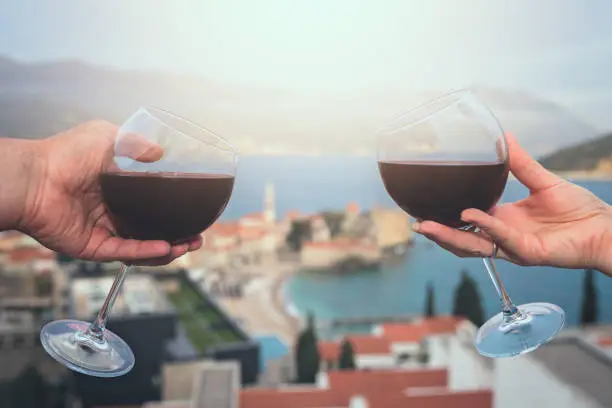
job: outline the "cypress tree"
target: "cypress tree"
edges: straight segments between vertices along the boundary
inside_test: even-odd
[[[353,370],[356,368],[354,352],[352,344],[348,338],[345,338],[341,344],[340,350],[340,354],[338,363],[339,369],[344,370]]]
[[[484,322],[484,315],[481,298],[476,283],[468,274],[466,270],[461,270],[461,280],[455,292],[453,312],[454,316],[461,316],[466,318],[479,328]]]
[[[594,277],[595,273],[592,269],[585,270],[583,289],[583,293],[581,315],[581,324],[589,324],[597,322],[598,318],[598,302],[597,291],[595,285]]]
[[[297,377],[296,381],[299,383],[307,383],[312,384],[316,382],[316,378],[319,370],[320,362],[320,358],[317,341],[316,331],[313,314],[309,312],[306,327],[299,335],[296,347],[296,361]]]
[[[435,298],[433,284],[432,286],[431,281],[427,286],[426,298],[425,311],[425,316],[429,318],[436,316],[435,315]]]

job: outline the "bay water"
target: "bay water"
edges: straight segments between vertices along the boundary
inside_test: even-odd
[[[301,315],[311,310],[319,319],[327,320],[339,317],[380,316],[406,314],[420,314],[424,312],[426,287],[429,282],[434,286],[436,311],[441,314],[451,313],[455,287],[459,283],[461,271],[465,270],[477,282],[486,316],[490,316],[499,312],[499,301],[480,259],[461,259],[437,247],[418,235],[402,264],[376,272],[358,272],[344,275],[299,273],[293,276],[285,288],[291,307]],[[275,185],[277,215],[281,216],[288,210],[298,210],[308,213],[330,209],[342,209],[350,202],[355,202],[365,210],[375,205],[396,207],[385,191],[379,175],[375,157],[344,156],[245,157],[241,160],[237,176],[235,191],[223,218],[233,219],[251,212],[261,211],[266,181]],[[522,267],[498,260],[498,269],[509,293],[516,304],[531,302],[550,302],[558,305],[565,309],[568,327],[579,323],[582,297],[584,270],[568,270],[546,267]],[[598,273],[596,279],[600,322],[612,323],[612,279]],[[612,181],[600,180],[574,180],[608,202],[612,204]],[[516,181],[510,180],[500,202],[514,201],[527,196],[527,190]],[[369,327],[355,327],[358,332]]]

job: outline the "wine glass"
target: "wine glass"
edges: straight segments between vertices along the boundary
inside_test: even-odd
[[[385,188],[397,205],[418,221],[431,220],[451,227],[477,232],[476,228],[461,221],[462,210],[473,208],[488,212],[495,206],[504,191],[509,171],[507,145],[503,130],[492,112],[467,88],[449,93],[417,107],[398,117],[378,131],[378,165]],[[475,341],[475,345],[480,354],[490,357],[509,357],[532,351],[552,338],[563,328],[566,313],[559,307],[548,303],[532,303],[515,306],[506,291],[493,261],[497,246],[493,244],[492,255],[482,259],[500,299],[502,311],[488,320],[478,331]]]
[[[110,163],[100,176],[102,198],[118,235],[125,238],[143,240],[162,240],[175,244],[186,241],[200,234],[216,221],[226,207],[233,189],[237,158],[236,152],[232,145],[212,132],[169,112],[156,108],[147,107],[138,109],[119,129]],[[135,360],[130,347],[118,336],[105,328],[109,314],[131,265],[123,264],[114,281],[106,299],[94,321],[90,323],[73,320],[61,320],[48,323],[41,331],[41,342],[48,353],[56,360],[74,371],[98,377],[116,377],[130,372]]]

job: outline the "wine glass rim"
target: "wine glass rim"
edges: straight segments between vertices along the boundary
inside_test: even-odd
[[[470,88],[461,88],[446,92],[413,107],[397,115],[390,120],[376,131],[376,134],[380,136],[384,133],[390,132],[397,129],[396,128],[410,127],[427,120],[432,117],[453,106],[467,95],[474,95]],[[447,103],[443,105],[438,109],[414,120],[402,125],[397,124],[404,118],[422,109],[440,102],[445,99],[450,99]]]
[[[196,140],[201,143],[207,144],[219,149],[229,151],[235,156],[237,155],[237,150],[232,143],[231,143],[223,137],[191,120],[165,109],[149,105],[146,105],[139,108],[155,120],[164,125],[170,128],[174,131],[186,137]],[[171,125],[158,116],[154,114],[154,112],[161,113],[185,123],[210,135],[224,144],[227,148],[221,146],[213,145],[202,139],[184,132]]]

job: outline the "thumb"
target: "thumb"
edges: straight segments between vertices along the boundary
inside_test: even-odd
[[[506,138],[508,145],[508,149],[510,170],[515,177],[532,192],[535,192],[549,188],[560,183],[563,179],[547,170],[524,150],[517,141],[513,134],[506,132]]]
[[[159,145],[150,141],[141,135],[134,133],[125,133],[118,136],[115,143],[115,156],[128,157],[134,160],[141,162],[149,163],[157,161],[161,159],[164,153],[163,148]]]

